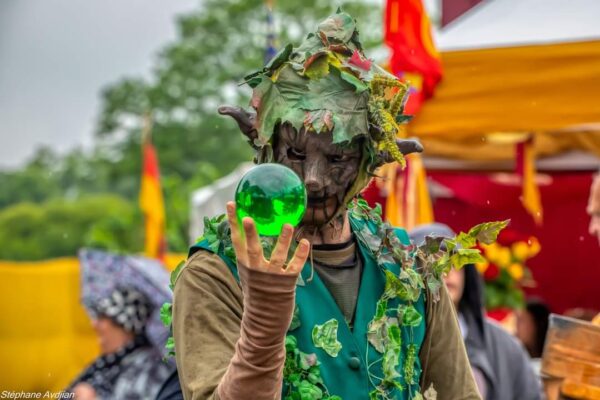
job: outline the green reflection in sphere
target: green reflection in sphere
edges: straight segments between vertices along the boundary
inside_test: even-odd
[[[284,224],[288,223],[295,227],[301,220],[306,210],[306,192],[303,182],[294,171],[280,164],[267,163],[255,166],[243,176],[236,189],[235,197],[237,216],[240,221],[247,216],[253,218],[259,234],[265,236],[275,236],[279,235]]]

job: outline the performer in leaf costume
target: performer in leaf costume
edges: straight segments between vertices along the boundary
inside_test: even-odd
[[[470,249],[479,241],[490,243],[507,222],[482,224],[452,239],[429,238],[420,246],[411,244],[405,231],[382,222],[380,208],[372,209],[359,196],[379,166],[392,161],[403,162],[403,154],[422,150],[417,141],[396,140],[400,125],[408,118],[402,114],[408,88],[364,56],[353,17],[339,11],[322,22],[298,47],[286,46],[267,66],[246,78],[253,90],[252,113],[236,107],[221,107],[219,111],[234,118],[256,152],[256,163],[275,162],[290,167],[305,181],[309,203],[303,221],[296,230],[286,225],[276,243],[258,237],[252,219],[236,220],[234,203],[227,204],[227,215],[205,220],[205,236],[191,249],[186,265],[174,274],[173,334],[180,382],[185,399],[327,399],[331,400],[400,399],[479,399],[453,309],[441,277],[446,270],[481,259],[477,250]],[[440,250],[442,240],[447,251]]]

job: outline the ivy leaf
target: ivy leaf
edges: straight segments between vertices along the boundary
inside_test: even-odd
[[[427,400],[437,400],[437,393],[433,386],[433,384],[431,384],[428,389],[424,392],[424,399]]]
[[[390,342],[392,348],[395,348],[400,349],[401,343],[402,345],[401,335],[401,331],[398,325],[394,324],[390,324],[388,327],[387,331],[389,340],[389,344]]]
[[[451,267],[451,265],[450,256],[446,253],[432,263],[432,271],[436,277],[441,277],[443,273],[447,273]]]
[[[162,305],[160,309],[160,318],[163,324],[168,327],[171,325],[172,321],[172,304],[167,302]]]
[[[477,225],[469,230],[468,235],[475,238],[480,242],[487,245],[491,244],[495,242],[501,230],[503,230],[510,222],[510,218],[509,220],[490,222],[484,223]]]
[[[333,318],[321,325],[315,325],[312,331],[312,340],[315,347],[321,348],[329,355],[336,358],[342,347],[341,343],[337,340],[338,321]]]
[[[438,302],[440,298],[440,294],[439,294],[442,284],[441,278],[433,275],[430,275],[427,280],[427,286],[432,296],[434,302]]]
[[[422,321],[422,315],[418,312],[414,306],[410,305],[400,307],[398,311],[398,315],[401,320],[403,325],[411,327],[417,327]]]
[[[420,246],[419,245],[419,249],[425,253],[427,255],[433,255],[439,252],[442,241],[443,243],[444,237],[426,236],[425,239],[425,243]]]
[[[376,303],[376,308],[375,319],[381,319],[385,314],[387,310],[388,304],[387,300],[381,299]]]
[[[175,344],[174,339],[172,336],[168,338],[166,343],[165,348],[169,350],[174,350],[175,348]]]
[[[317,358],[315,354],[313,353],[309,354],[303,353],[301,351],[300,358],[300,367],[301,369],[306,371],[311,370],[311,368],[317,365]],[[314,369],[312,373],[315,373]],[[319,373],[320,375],[320,370]]]
[[[292,353],[298,348],[297,344],[297,340],[295,336],[291,335],[287,335],[285,338],[285,344],[286,352],[291,353]]]
[[[319,387],[312,383],[307,380],[302,380],[298,386],[298,391],[301,400],[318,400],[322,399],[323,395],[322,391]]]
[[[457,243],[455,239],[446,238],[442,241],[445,245],[448,253],[452,253],[456,248],[457,247]]]
[[[386,323],[388,317],[385,316],[380,319],[372,320],[369,324],[367,334],[367,338],[369,342],[379,353],[383,353],[385,349],[386,337],[385,331]]]
[[[450,256],[450,260],[454,268],[458,269],[462,268],[465,264],[473,264],[483,262],[485,262],[485,260],[478,249],[457,249],[455,254]]]
[[[288,331],[292,331],[296,329],[301,325],[298,305],[296,303],[294,310],[293,315]]]
[[[169,286],[172,291],[174,290],[175,283],[181,271],[184,267],[185,265],[185,261],[181,261],[173,271],[171,272],[170,277],[170,281]]]
[[[456,240],[457,244],[458,244],[464,249],[469,249],[475,246],[476,244],[476,240],[475,236],[470,235],[463,232],[461,232],[457,235]]]

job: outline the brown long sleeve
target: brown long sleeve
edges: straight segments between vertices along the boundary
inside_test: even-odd
[[[186,399],[275,399],[281,395],[282,373],[285,356],[284,339],[293,313],[296,277],[274,275],[242,267],[238,267],[243,292],[220,257],[204,251],[200,251],[190,258],[176,282],[173,312],[173,330],[176,346],[176,357],[183,394]]]
[[[242,399],[269,400],[280,398],[282,389],[283,368],[285,360],[285,336],[293,315],[295,300],[295,288],[297,277],[293,275],[285,275],[271,274],[239,265],[238,270],[244,295],[244,310],[241,323],[241,335],[236,344],[235,352],[226,372],[218,387],[218,395],[221,400],[238,400]]]
[[[424,392],[432,384],[437,393],[437,400],[481,400],[471,369],[453,305],[445,285],[441,285],[439,302],[433,302],[429,292],[427,300],[427,314],[426,335],[420,353],[420,358],[423,369],[421,381],[421,387]]]

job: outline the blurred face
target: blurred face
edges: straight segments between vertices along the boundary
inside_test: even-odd
[[[303,127],[299,132],[287,124],[283,124],[280,129],[274,147],[275,161],[295,171],[304,181],[308,195],[306,212],[302,224],[306,226],[320,227],[332,220],[340,208],[344,207],[343,201],[348,191],[358,176],[361,154],[358,142],[347,147],[332,143],[333,137],[331,132],[317,134],[313,132],[306,133]]]
[[[464,287],[465,275],[464,269],[457,270],[451,269],[449,273],[445,276],[444,280],[448,289],[449,294],[456,308],[458,308],[459,303],[464,291]]]
[[[116,324],[109,318],[104,317],[100,317],[92,321],[92,324],[97,334],[102,353],[105,354],[114,353],[133,339],[133,334],[124,330],[123,328]]]
[[[516,329],[516,336],[523,344],[528,350],[531,353],[535,346],[536,334],[536,327],[535,322],[533,318],[530,313],[526,310],[521,310],[518,314],[517,324]]]

